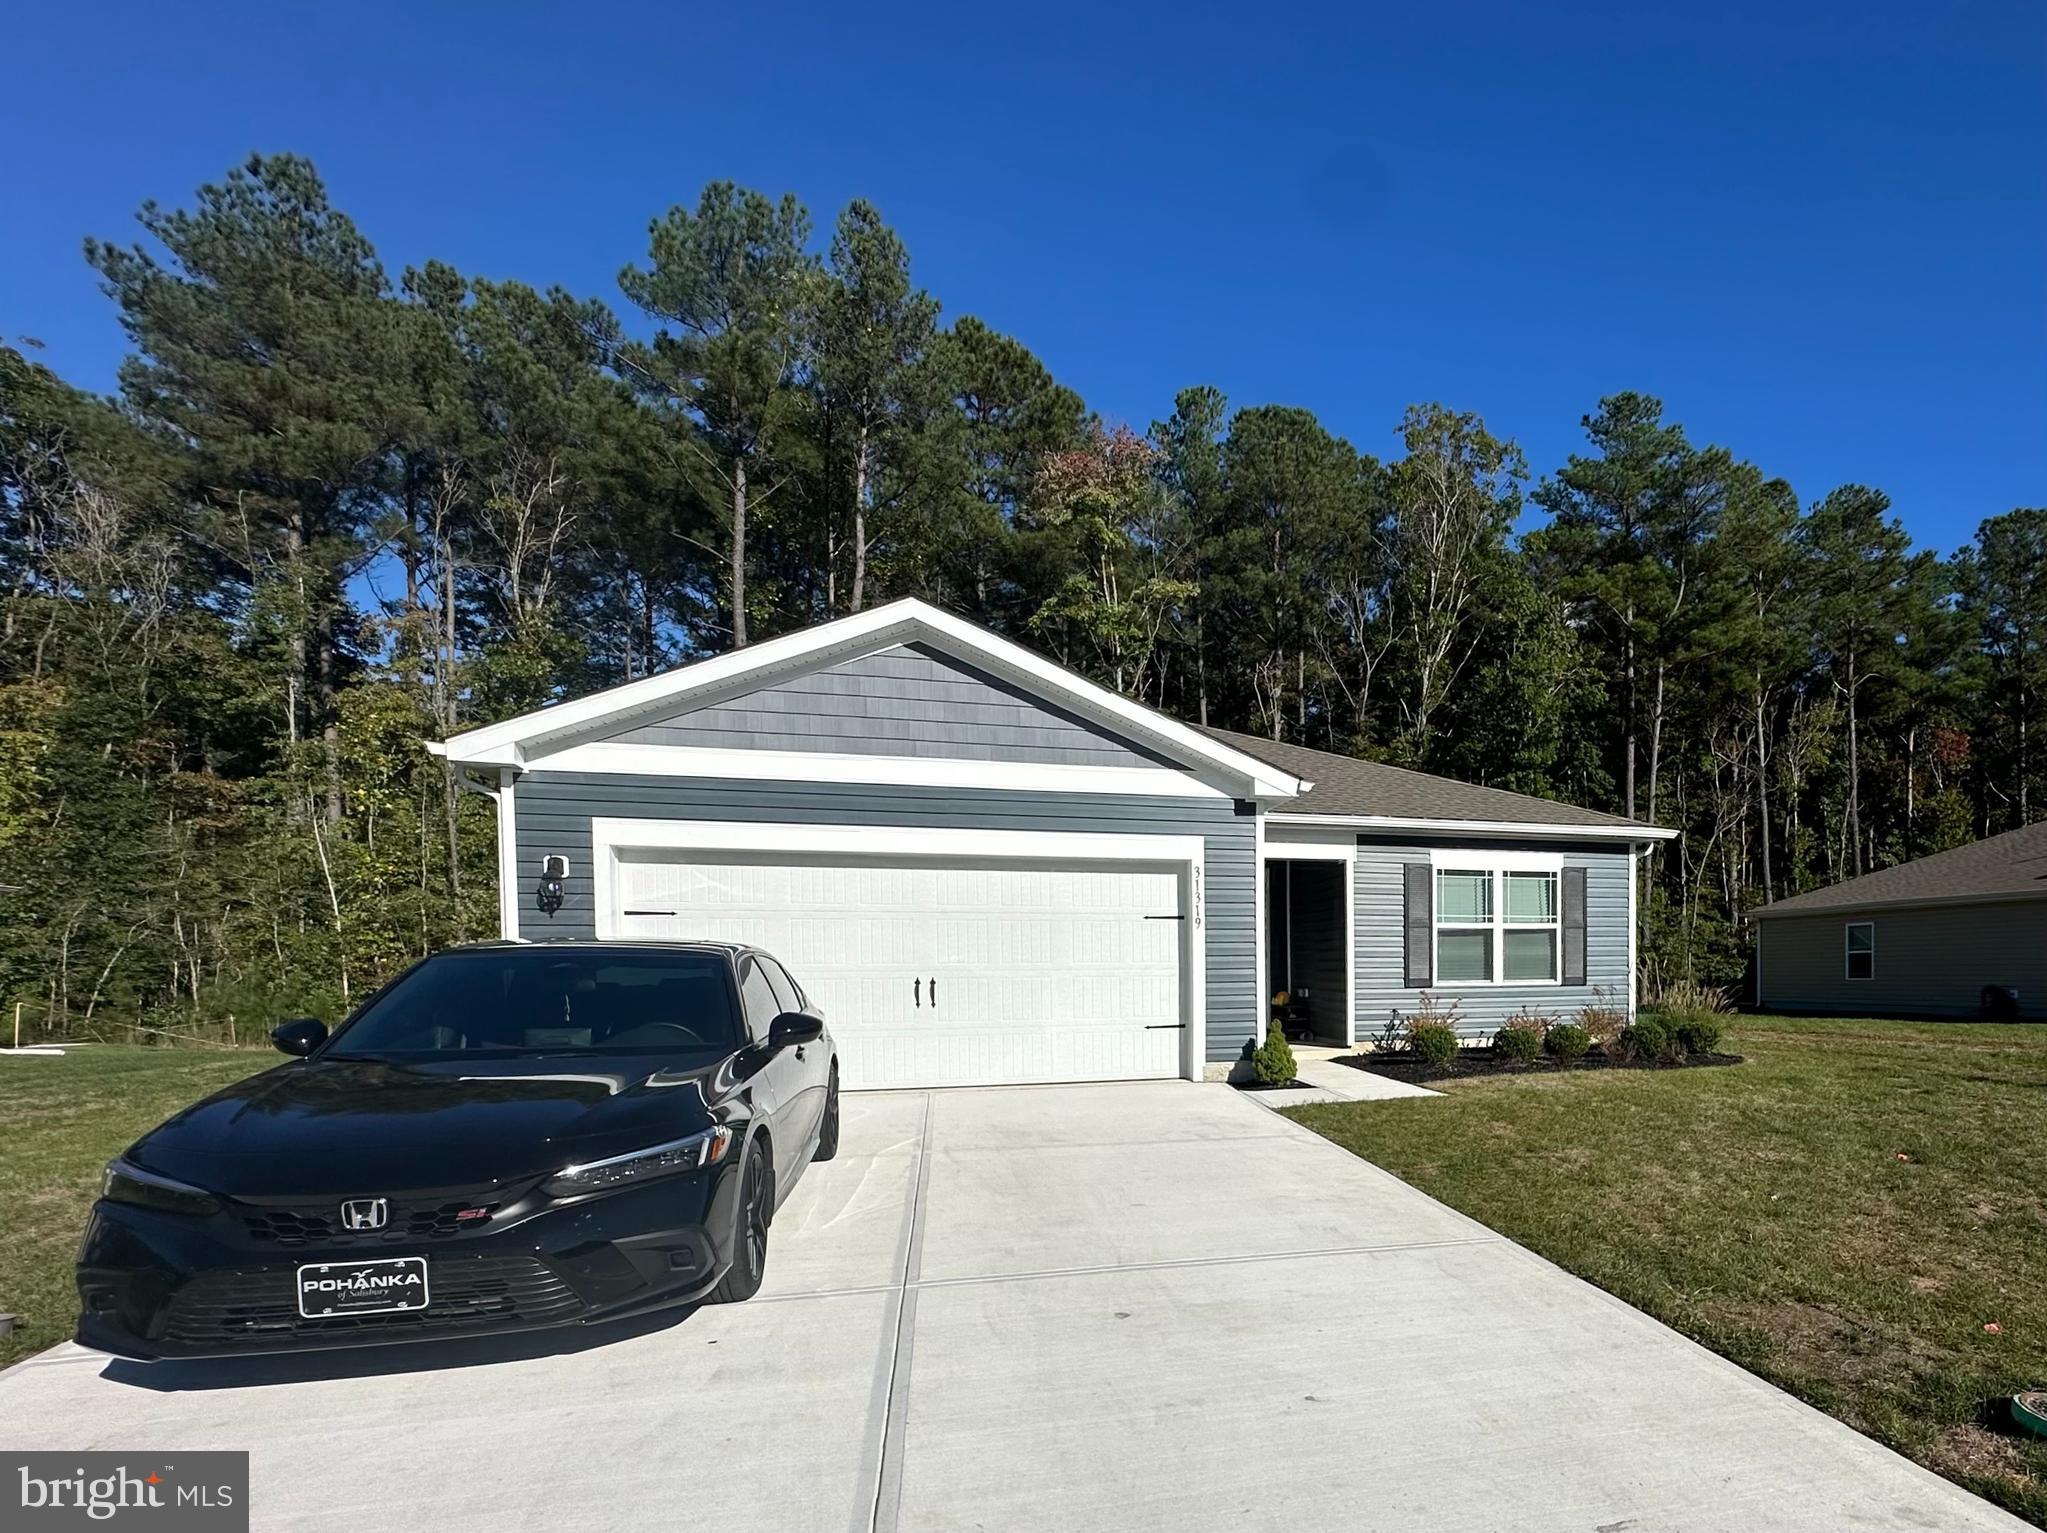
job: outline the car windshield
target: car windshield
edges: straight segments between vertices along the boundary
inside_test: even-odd
[[[620,953],[527,947],[454,952],[434,956],[402,978],[339,1031],[329,1057],[391,1057],[414,1058],[580,1054],[729,1053],[742,1044],[730,963],[718,954],[685,951]]]

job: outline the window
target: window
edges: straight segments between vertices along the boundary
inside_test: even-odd
[[[740,987],[741,999],[749,1031],[757,1042],[766,1042],[774,1019],[781,1009],[759,962],[748,960]]]
[[[774,993],[778,1007],[783,1012],[801,1012],[807,1009],[800,990],[779,962],[760,954],[755,961],[764,973]]]
[[[1553,867],[1443,867],[1436,872],[1436,984],[1443,985],[1510,983],[1555,984],[1559,980],[1560,934],[1559,871]]]
[[[1848,980],[1870,980],[1874,978],[1875,944],[1873,922],[1852,922],[1845,925],[1845,975]]]
[[[731,1052],[741,1041],[728,962],[720,955],[700,952],[628,953],[529,946],[448,951],[427,959],[385,990],[337,1033],[335,1052],[339,1057],[534,1056],[565,1054]]]

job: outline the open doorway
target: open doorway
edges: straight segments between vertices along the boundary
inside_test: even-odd
[[[1352,1041],[1349,985],[1350,901],[1346,880],[1348,863],[1323,859],[1269,859],[1265,862],[1267,970],[1273,1017],[1283,1017],[1289,1038],[1331,1046],[1346,1046]]]

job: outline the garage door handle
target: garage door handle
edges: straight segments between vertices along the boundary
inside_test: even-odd
[[[1162,1024],[1146,1025],[1142,1030],[1174,1030],[1178,1031],[1185,1030],[1188,1024],[1184,1023],[1174,1024]]]
[[[937,992],[936,977],[934,976],[930,979],[929,986],[929,994],[931,1006],[935,1009],[938,1003],[937,998]]]
[[[922,982],[920,978],[913,980],[913,1000],[915,1005],[920,1008],[922,1004]]]

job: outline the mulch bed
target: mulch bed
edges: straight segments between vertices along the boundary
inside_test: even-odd
[[[1547,1057],[1527,1062],[1504,1059],[1488,1049],[1465,1050],[1446,1066],[1436,1066],[1410,1056],[1370,1053],[1337,1057],[1336,1063],[1395,1080],[1416,1084],[1445,1079],[1505,1075],[1524,1075],[1597,1070],[1669,1070],[1742,1064],[1744,1056],[1721,1053],[1691,1057],[1677,1062],[1642,1062],[1614,1060],[1595,1052],[1565,1063]]]
[[[1238,1089],[1248,1091],[1273,1091],[1307,1089],[1314,1089],[1309,1083],[1299,1079],[1295,1079],[1284,1083],[1272,1084],[1249,1080],[1230,1082]]]

